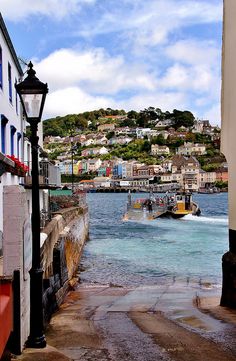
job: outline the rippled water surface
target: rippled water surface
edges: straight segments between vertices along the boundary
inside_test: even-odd
[[[126,210],[127,194],[111,193],[92,193],[87,195],[90,215],[90,239],[85,246],[82,261],[85,271],[80,274],[83,282],[96,282],[104,284],[110,283],[121,286],[125,285],[156,284],[163,282],[167,279],[196,282],[209,282],[216,285],[221,284],[221,257],[228,249],[228,223],[227,210],[228,206],[226,193],[205,195],[198,194],[194,195],[194,199],[200,206],[202,212],[201,217],[187,216],[179,220],[164,219],[123,222],[122,217]],[[136,194],[131,197],[136,198],[148,196],[144,194]]]

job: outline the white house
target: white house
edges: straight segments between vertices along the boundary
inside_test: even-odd
[[[5,185],[19,184],[21,178],[14,174],[14,170],[9,167],[15,168],[15,165],[14,161],[10,161],[6,156],[14,156],[22,162],[24,161],[24,150],[23,146],[25,125],[21,115],[19,100],[14,87],[14,83],[22,77],[23,73],[18,60],[2,17],[0,15],[0,120],[1,124],[0,129],[0,180],[0,249],[1,249],[3,229],[3,189]]]
[[[150,134],[151,130],[150,128],[136,128],[136,134],[137,138],[141,138],[140,139],[144,138],[144,136],[148,136]]]
[[[102,161],[101,162],[100,158],[95,159],[95,158],[93,159],[89,159],[87,162],[87,171],[90,172],[94,172],[98,170],[101,165]]]
[[[165,145],[162,146],[157,144],[152,144],[151,147],[151,155],[152,155],[156,156],[155,155],[159,156],[164,155],[169,155],[170,151],[169,152],[169,147]]]
[[[14,328],[16,325],[19,331],[14,342],[17,343],[17,347],[21,351],[29,335],[30,319],[30,282],[29,271],[31,267],[32,259],[32,237],[30,213],[32,208],[31,203],[32,199],[30,185],[26,180],[30,181],[31,177],[27,174],[31,167],[31,146],[29,141],[25,134],[26,125],[22,115],[22,109],[15,89],[14,84],[22,80],[23,73],[13,46],[3,19],[0,13],[0,282],[3,278],[5,283],[11,291],[13,276],[18,271],[19,287],[19,293],[15,295],[21,300],[18,303],[20,319],[14,322]],[[2,297],[5,297],[5,303],[9,303],[9,307],[0,307],[0,312],[1,320],[5,321],[0,325],[4,332],[0,332],[0,359],[9,335],[12,330],[12,325],[7,324],[7,318],[14,318],[14,309],[12,306],[11,292],[8,294],[2,294],[2,289],[0,286],[0,305],[2,305]],[[47,181],[45,176],[45,184],[49,179],[53,172],[48,162],[44,161],[39,163],[40,172],[47,167]],[[39,145],[41,151],[42,143],[42,121],[38,126]],[[45,195],[47,191],[41,191],[41,206],[44,206]],[[52,167],[58,169],[52,165]]]
[[[202,155],[206,154],[206,146],[203,144],[187,142],[184,142],[184,145],[181,146],[177,148],[176,154],[181,155],[186,155],[184,156],[193,155]]]
[[[14,83],[22,77],[23,73],[3,19],[0,13],[0,279],[5,278],[6,287],[11,288],[11,280],[16,269],[20,270],[20,274],[21,300],[19,305],[22,318],[19,326],[21,335],[19,341],[21,348],[28,335],[29,327],[29,294],[26,290],[29,285],[29,279],[23,281],[23,230],[29,217],[26,200],[26,193],[23,187],[19,186],[22,180],[24,160],[24,137],[25,125],[21,113],[19,99],[15,90]],[[4,332],[0,332],[0,359],[11,330],[6,320],[8,316],[13,317],[13,314],[7,314],[7,307],[3,308],[0,307],[1,319],[5,321],[0,325]],[[26,154],[30,154],[30,146],[28,142],[25,150]],[[5,294],[5,298],[6,302],[11,302],[10,297]],[[0,306],[2,303],[2,292],[0,287]],[[26,304],[23,312],[23,304]],[[27,248],[27,240],[25,244]]]

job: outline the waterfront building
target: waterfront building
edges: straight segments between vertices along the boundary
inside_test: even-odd
[[[199,177],[200,175],[199,183],[199,187],[202,188],[209,188],[213,186],[217,179],[216,176],[216,172],[207,172],[203,170],[200,170]]]
[[[228,182],[229,178],[228,172],[228,168],[222,167],[216,170],[216,181],[224,182]]]
[[[114,164],[112,172],[113,176],[113,178],[122,178],[122,162],[119,162],[121,163]]]
[[[88,161],[86,160],[81,160],[80,164],[79,162],[78,170],[78,174],[83,174],[88,173]]]
[[[181,173],[182,175],[181,182],[181,186],[186,190],[193,191],[197,191],[199,188],[199,179],[200,165],[197,159],[193,156],[188,156],[190,157],[179,155],[175,155],[172,160],[172,173]]]
[[[134,167],[140,165],[138,162],[133,160],[134,161],[124,161],[122,164],[122,178],[132,178],[133,176],[133,171]]]
[[[160,169],[158,165],[138,165],[138,164],[133,167],[133,177],[140,177],[149,179],[149,178],[154,176],[158,173]]]
[[[164,173],[160,174],[160,179],[162,183],[171,183],[173,180],[173,174],[171,173]]]
[[[109,177],[111,175],[112,169],[111,167],[106,165],[107,164],[102,163],[100,167],[98,168],[97,173],[98,177]]]
[[[96,172],[99,168],[102,162],[100,158],[95,158],[91,159],[88,159],[87,162],[87,171],[88,173],[92,173]]]

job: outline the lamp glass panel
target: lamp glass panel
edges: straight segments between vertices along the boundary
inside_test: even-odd
[[[35,118],[39,117],[40,113],[41,104],[42,102],[43,94],[22,94],[22,98],[23,100],[26,113],[27,117],[30,118]]]

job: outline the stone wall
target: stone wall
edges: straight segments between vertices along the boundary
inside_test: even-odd
[[[77,271],[84,244],[88,236],[88,228],[89,224],[88,217],[88,211],[87,207],[71,207],[57,212],[52,220],[45,228],[41,234],[42,267],[44,271],[44,300],[45,322],[46,324],[49,320],[51,315],[58,307],[62,302],[69,288],[71,282]]]

